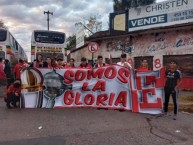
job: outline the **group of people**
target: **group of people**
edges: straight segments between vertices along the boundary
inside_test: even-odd
[[[46,59],[47,60],[43,61],[43,56],[40,54],[38,54],[36,59],[31,63],[30,67],[41,68],[53,68],[57,69],[70,68],[75,68],[75,59],[71,58],[69,62],[70,63],[64,63],[63,59],[61,58],[57,58],[53,59],[50,57],[46,57]]]
[[[20,71],[23,67],[27,67],[46,68],[51,68],[60,69],[67,68],[65,69],[74,68],[84,68],[91,69],[92,67],[87,61],[88,60],[84,57],[81,58],[81,62],[79,66],[75,67],[75,59],[71,58],[69,62],[70,63],[64,63],[62,58],[59,58],[54,60],[49,57],[47,57],[45,62],[43,61],[42,56],[41,54],[37,55],[37,59],[33,61],[34,62],[30,65],[26,64],[21,58],[14,68],[15,80],[11,85],[10,77],[11,79],[11,71],[8,59],[7,61],[6,59],[4,64],[2,58],[0,58],[0,84],[1,86],[6,85],[8,85],[7,90],[7,94],[5,98],[5,100],[7,103],[7,108],[17,107],[16,101],[17,102],[19,101],[19,97],[21,93],[21,88]],[[166,81],[164,89],[165,93],[164,106],[164,114],[167,115],[168,110],[168,106],[170,95],[171,95],[173,100],[174,106],[174,115],[173,119],[176,120],[178,106],[177,102],[179,86],[181,83],[181,74],[179,70],[177,68],[177,62],[173,60],[172,59],[169,63],[169,68],[166,70],[165,75]],[[135,72],[144,72],[151,71],[151,70],[148,65],[148,60],[144,58],[141,62],[141,66],[135,70],[137,71]],[[129,69],[133,69],[132,68],[131,64],[127,62],[127,55],[125,54],[121,54],[120,60],[122,60],[116,64],[125,67]],[[97,63],[93,66],[93,68],[97,68],[112,64],[112,62],[109,64],[104,63],[103,58],[100,54],[97,58]]]
[[[165,93],[164,102],[163,115],[167,117],[168,107],[170,97],[171,95],[173,100],[174,110],[173,119],[175,120],[177,119],[178,105],[178,101],[179,87],[182,81],[181,79],[182,77],[180,70],[178,70],[177,62],[174,60],[170,60],[169,64],[169,68],[167,69],[166,70],[165,74],[165,78],[164,95]],[[141,67],[136,70],[138,72],[146,72],[150,70],[152,70],[148,68],[148,63],[147,59],[143,59],[141,63]]]
[[[9,60],[5,59],[4,61],[1,57],[0,59],[0,85],[3,89],[2,90],[4,94],[3,96],[6,103],[7,108],[11,109],[12,108],[14,107],[17,108],[19,103],[16,103],[20,101],[21,88],[20,71],[23,67],[27,67],[28,65],[24,60],[20,59],[18,63],[14,66],[13,71],[14,69],[14,73],[12,73]],[[4,93],[5,92],[7,93]]]
[[[81,58],[81,62],[80,65],[76,66],[75,64],[75,60],[74,58],[70,58],[69,62],[68,63],[64,62],[62,58],[54,59],[52,59],[49,57],[46,58],[44,62],[43,60],[43,56],[40,54],[38,54],[36,59],[31,63],[30,67],[41,68],[48,68],[61,69],[78,68],[84,68],[88,69],[95,68],[107,65],[106,63],[103,63],[103,58],[100,54],[97,58],[97,62],[93,67],[87,62],[88,60],[84,57]]]

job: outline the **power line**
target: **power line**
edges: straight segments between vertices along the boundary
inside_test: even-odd
[[[80,24],[81,25],[86,29],[92,34],[94,34],[94,32],[93,32],[81,22],[79,22],[74,24],[76,25],[74,26],[78,26]]]

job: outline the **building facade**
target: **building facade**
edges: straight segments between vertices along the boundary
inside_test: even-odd
[[[110,13],[110,31],[105,31],[99,32],[89,37],[88,42],[83,46],[79,48],[75,49],[71,51],[71,57],[75,58],[78,62],[82,57],[86,57],[88,60],[92,60],[92,55],[88,50],[87,46],[89,42],[97,42],[99,46],[98,52],[94,53],[94,58],[98,58],[96,57],[101,54],[107,63],[111,54],[114,63],[118,61],[121,54],[126,53],[128,57],[128,61],[133,67],[135,69],[139,67],[141,63],[142,58],[146,58],[148,60],[149,66],[153,70],[157,70],[163,67],[168,67],[169,60],[173,59],[178,62],[179,70],[181,70],[183,78],[181,89],[193,90],[193,0],[169,0],[160,3],[156,3],[149,5],[141,7],[136,8],[132,8],[127,11],[120,13],[121,12]],[[109,33],[113,31],[113,33]]]

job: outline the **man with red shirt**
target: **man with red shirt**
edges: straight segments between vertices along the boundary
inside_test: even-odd
[[[57,68],[59,69],[63,69],[64,67],[63,59],[62,58],[58,58],[57,61]]]
[[[20,79],[16,79],[12,85],[10,85],[7,91],[7,95],[4,99],[7,104],[6,105],[8,109],[9,109],[13,108],[10,106],[10,102],[15,108],[17,107],[16,102],[19,102],[20,98],[21,90],[21,83]]]
[[[102,67],[107,65],[104,63],[103,62],[103,58],[100,54],[97,58],[97,62],[94,66],[94,68],[97,68]]]
[[[18,79],[20,79],[20,71],[23,70],[21,69],[25,67],[24,61],[21,59],[19,59],[19,63],[15,65],[14,70],[15,74],[15,78]]]
[[[87,59],[84,57],[81,58],[81,63],[78,68],[82,68],[91,69],[92,67],[87,63]]]
[[[76,68],[75,63],[75,59],[73,58],[71,58],[68,65],[67,65],[64,67],[69,69],[70,68]]]
[[[141,64],[141,66],[135,71],[138,72],[146,72],[153,71],[149,68],[147,59],[142,59]]]

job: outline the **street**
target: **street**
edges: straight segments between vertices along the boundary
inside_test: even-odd
[[[92,0],[88,1],[62,0],[51,1],[35,0],[31,1],[21,0],[0,0],[0,7],[0,109],[0,145],[193,145],[193,0]]]
[[[0,145],[54,145],[118,145],[147,145],[151,144],[155,145],[159,145],[163,144],[168,145],[191,145],[193,141],[193,126],[192,122],[193,118],[193,114],[184,112],[179,113],[177,120],[172,120],[172,112],[170,112],[168,116],[164,116],[142,114],[129,112],[121,112],[113,110],[108,110],[86,109],[81,108],[67,109],[8,109],[6,108],[2,98],[0,99],[0,129],[1,127],[0,136]]]

